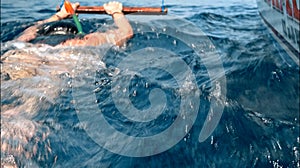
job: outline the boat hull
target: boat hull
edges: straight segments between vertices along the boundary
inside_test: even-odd
[[[279,43],[295,61],[299,62],[300,53],[299,48],[300,48],[299,25],[299,0],[257,0],[258,9],[261,16],[264,21],[271,30],[275,38]]]

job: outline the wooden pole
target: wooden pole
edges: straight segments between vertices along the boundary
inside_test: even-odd
[[[131,14],[148,15],[163,15],[167,14],[167,8],[164,8],[164,11],[162,11],[162,8],[158,7],[123,7],[123,13],[126,14]],[[77,8],[76,13],[87,14],[106,14],[105,10],[104,10],[103,6],[81,6]]]

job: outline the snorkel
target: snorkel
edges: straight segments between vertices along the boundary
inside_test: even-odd
[[[65,0],[64,3],[65,8],[67,12],[71,14],[78,30],[78,34],[82,34],[83,35],[84,33],[82,29],[82,27],[76,14],[75,13],[74,9],[73,9],[72,5],[69,0]]]

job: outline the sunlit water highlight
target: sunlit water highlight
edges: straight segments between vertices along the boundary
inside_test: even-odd
[[[95,102],[105,115],[106,119],[116,129],[132,136],[141,136],[152,135],[162,131],[169,127],[177,116],[180,99],[178,95],[180,89],[178,84],[167,72],[155,69],[146,69],[133,79],[130,90],[132,103],[139,109],[146,109],[150,106],[149,99],[150,88],[163,87],[166,94],[168,109],[155,121],[147,123],[133,123],[117,112],[110,95],[110,90],[118,90],[117,85],[114,89],[112,83],[119,72],[115,65],[134,48],[144,47],[146,40],[150,46],[157,45],[155,29],[163,29],[163,23],[143,21],[142,26],[132,21],[136,35],[128,42],[127,47],[109,51],[111,55],[104,55],[111,46],[79,48],[53,48],[45,45],[40,46],[12,41],[23,29],[31,24],[33,20],[46,18],[54,12],[54,7],[49,10],[49,6],[56,6],[59,2],[35,2],[19,1],[15,3],[8,1],[1,2],[1,59],[9,58],[8,64],[0,64],[11,71],[20,70],[12,77],[28,76],[24,79],[11,80],[2,73],[1,81],[1,163],[8,164],[15,161],[16,165],[28,167],[137,167],[273,167],[298,167],[300,158],[299,149],[299,68],[273,40],[258,14],[254,1],[234,1],[198,2],[166,2],[171,13],[191,22],[201,29],[212,41],[220,55],[225,70],[227,85],[227,93],[222,102],[225,106],[224,112],[219,124],[211,136],[204,143],[199,143],[198,137],[208,111],[214,88],[211,83],[222,76],[209,76],[203,62],[188,46],[182,45],[174,39],[164,47],[177,53],[192,69],[201,92],[199,113],[194,125],[185,137],[176,145],[167,151],[154,156],[138,158],[127,157],[112,153],[95,143],[85,131],[86,124],[79,121],[75,108],[75,102],[72,93],[74,86],[72,79],[76,73],[93,73]],[[102,16],[82,15],[80,18],[86,32],[108,29],[111,20]],[[135,5],[152,5],[150,1],[143,1]],[[185,26],[178,20],[174,20],[174,26]],[[161,36],[162,42],[169,41],[171,37]],[[97,2],[82,2],[82,5],[93,5]],[[145,31],[145,27],[153,28],[152,32]],[[143,60],[136,59],[135,64],[143,63]],[[25,10],[27,6],[33,7],[32,11]],[[88,59],[76,64],[81,58]],[[86,97],[84,90],[81,97]],[[173,64],[168,61],[162,64]],[[192,38],[194,32],[189,32]],[[148,81],[154,75],[155,79]],[[115,139],[121,143],[122,139]],[[27,59],[18,59],[20,56]],[[97,72],[87,71],[91,69]]]

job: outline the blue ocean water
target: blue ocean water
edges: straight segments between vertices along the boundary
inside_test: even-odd
[[[13,41],[23,30],[35,21],[47,18],[55,12],[55,6],[59,5],[60,1],[15,1],[1,0],[1,62],[7,56],[21,55],[60,61],[34,69],[39,75],[29,78],[17,80],[1,80],[1,164],[8,164],[14,160],[19,167],[299,167],[300,162],[299,109],[299,67],[274,40],[260,18],[255,0],[240,1],[236,0],[172,1],[166,0],[165,4],[169,11],[169,16],[150,16],[128,17],[135,31],[134,37],[128,42],[126,47],[119,49],[112,47],[108,51],[102,48],[58,48],[36,47],[26,43],[20,43]],[[86,128],[90,127],[100,131],[106,127],[103,123],[97,123],[98,119],[92,108],[95,103],[107,122],[116,130],[132,137],[142,137],[153,136],[168,129],[180,114],[180,105],[186,101],[184,94],[193,96],[197,89],[187,83],[183,88],[170,72],[157,68],[147,68],[132,75],[135,71],[129,68],[141,65],[149,66],[146,61],[151,56],[151,49],[156,47],[164,49],[184,61],[192,71],[200,94],[200,101],[198,115],[193,124],[182,139],[168,150],[146,157],[134,157],[119,155],[124,151],[132,152],[138,150],[146,152],[153,150],[154,144],[135,144],[136,148],[127,148],[121,145],[127,142],[114,134],[111,139],[104,136],[105,144],[100,145]],[[130,75],[129,99],[135,108],[141,110],[153,108],[151,98],[152,89],[158,88],[164,91],[165,97],[156,98],[159,103],[166,99],[164,112],[151,122],[134,122],[119,112],[112,93],[122,91],[122,86]],[[211,135],[203,142],[199,142],[198,138],[202,127],[208,113],[217,109],[212,106],[216,90],[215,82],[226,77],[225,94],[218,99],[224,107],[222,117]],[[102,15],[79,15],[85,32],[92,32],[109,28],[111,21],[110,17]],[[205,55],[211,46],[206,40],[209,39],[221,61],[224,72],[211,75],[207,62],[213,67],[220,66],[213,57],[199,57],[193,48],[193,44],[199,45]],[[176,59],[171,56],[168,62],[161,57],[148,61],[155,65],[157,61],[165,65],[170,65],[180,80],[192,80],[186,72],[177,72]],[[144,59],[129,60],[124,66],[130,71],[119,72],[118,65],[126,58],[144,48],[148,48]],[[71,77],[66,73],[58,74],[55,78],[46,72],[59,71],[59,64],[65,64],[71,67],[73,63],[77,65],[70,69],[78,72],[79,76]],[[147,1],[121,1],[126,6],[161,6],[161,1]],[[105,1],[80,1],[82,6],[102,5]],[[104,146],[114,146],[119,150],[119,154],[113,153]],[[16,63],[12,66],[36,66],[28,62]],[[92,56],[82,62],[75,56]],[[81,109],[88,111],[85,118],[80,117]],[[160,140],[168,144],[172,136]],[[172,27],[177,28],[173,36],[165,35],[173,31]],[[204,35],[197,35],[196,28],[202,31]],[[191,43],[185,43],[179,38],[191,40]],[[120,97],[117,101],[126,101]],[[89,92],[91,85],[93,92]],[[51,41],[58,40],[52,37]],[[93,95],[93,100],[88,99]]]

